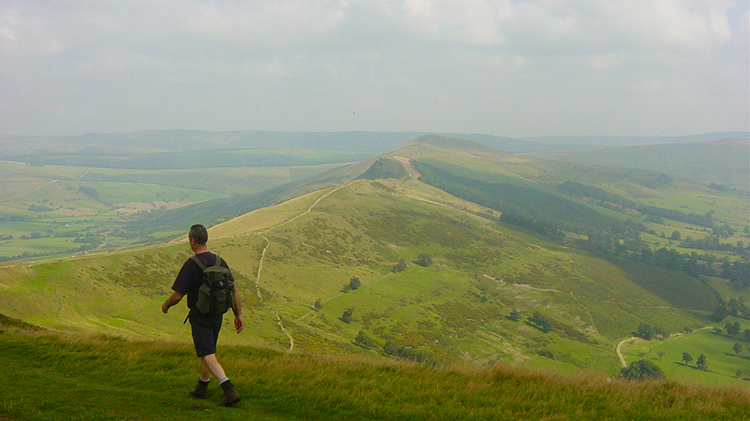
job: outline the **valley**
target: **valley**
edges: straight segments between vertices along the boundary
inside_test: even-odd
[[[730,355],[726,337],[702,329],[722,328],[726,322],[739,322],[741,332],[750,328],[746,316],[750,294],[746,285],[748,204],[746,192],[716,189],[663,173],[587,166],[510,154],[465,140],[427,136],[363,161],[318,167],[312,176],[253,193],[245,184],[245,195],[164,185],[71,184],[81,176],[90,177],[92,170],[67,167],[21,167],[37,174],[2,194],[7,207],[33,204],[30,200],[37,193],[46,225],[63,224],[65,217],[105,239],[84,255],[61,257],[51,252],[43,261],[14,261],[0,265],[0,313],[53,331],[183,343],[189,340],[181,305],[165,317],[159,310],[180,265],[189,255],[183,228],[195,222],[215,221],[209,230],[209,248],[229,261],[245,304],[247,329],[235,336],[228,322],[221,343],[296,355],[356,356],[368,359],[394,359],[434,366],[514,367],[571,374],[587,371],[616,376],[622,367],[617,346],[645,323],[664,332],[663,338],[628,343],[621,348],[627,364],[645,358],[662,367],[668,379],[719,386],[747,387],[744,359]],[[680,347],[708,354],[712,369],[706,373],[679,363]],[[101,203],[158,203],[162,201],[156,218],[126,209],[116,210]],[[115,243],[112,231],[126,231],[136,223],[143,227],[132,231],[134,241]],[[131,225],[105,215],[117,211],[127,214]],[[38,175],[44,171],[69,174],[45,181]],[[82,237],[46,237],[35,239],[52,244],[60,239]],[[94,201],[88,188],[97,190],[100,202]]]

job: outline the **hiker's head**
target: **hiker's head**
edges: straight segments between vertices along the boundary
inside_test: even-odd
[[[189,240],[193,240],[197,245],[204,246],[206,245],[208,238],[208,234],[206,228],[200,224],[196,224],[190,227],[189,233],[189,237],[188,235]]]

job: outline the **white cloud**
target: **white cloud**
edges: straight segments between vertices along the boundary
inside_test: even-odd
[[[480,131],[508,135],[586,132],[607,122],[612,131],[658,133],[659,119],[680,119],[698,131],[747,127],[747,5],[728,0],[233,0],[98,1],[4,0],[0,8],[0,133],[106,131],[164,127],[247,128],[315,130],[327,129]],[[616,116],[629,120],[646,109],[655,116],[635,124],[619,123]],[[533,120],[538,110],[547,110],[542,122]],[[642,105],[651,101],[670,113]],[[362,110],[352,119],[351,106]],[[587,114],[596,120],[586,127]],[[76,96],[78,89],[92,94]],[[150,107],[145,119],[142,106]]]

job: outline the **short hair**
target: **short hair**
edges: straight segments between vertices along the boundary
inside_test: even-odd
[[[200,224],[196,224],[190,227],[189,234],[189,239],[193,239],[197,244],[201,245],[205,245],[208,240],[208,234],[206,228]]]

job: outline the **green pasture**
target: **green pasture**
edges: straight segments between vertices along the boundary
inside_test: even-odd
[[[750,342],[737,337],[730,337],[725,333],[715,334],[712,327],[658,341],[639,342],[633,347],[627,348],[626,359],[629,363],[639,359],[649,359],[658,365],[664,372],[668,379],[717,386],[727,386],[731,385],[748,388],[750,385]],[[696,360],[701,353],[707,357],[708,365],[708,371],[697,369]],[[747,320],[737,319],[728,319],[729,322],[740,321],[743,330],[750,329],[750,324]],[[683,353],[688,353],[693,359],[689,364],[685,364],[682,358]],[[734,343],[739,343],[742,347],[742,351],[736,356],[733,350]],[[737,370],[741,371],[741,377],[737,377]]]

